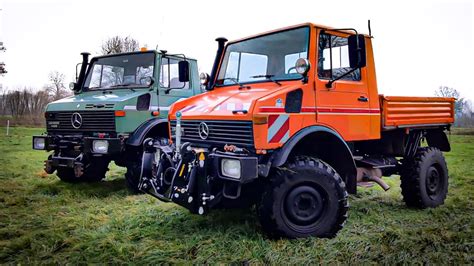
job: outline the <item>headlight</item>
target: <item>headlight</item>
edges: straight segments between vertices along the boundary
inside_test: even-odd
[[[46,143],[45,138],[39,137],[34,137],[33,140],[33,149],[38,150],[44,150],[46,145],[44,144]]]
[[[239,160],[229,159],[222,159],[221,163],[221,167],[222,175],[233,178],[238,179],[240,179],[241,175],[241,165]]]
[[[104,140],[94,140],[93,143],[93,152],[98,153],[102,153],[104,154],[108,152],[108,141]]]

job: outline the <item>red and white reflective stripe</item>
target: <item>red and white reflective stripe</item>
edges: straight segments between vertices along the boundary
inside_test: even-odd
[[[380,114],[380,109],[360,108],[333,108],[317,107],[319,108],[311,107],[302,107],[300,114],[306,114],[310,113],[313,114],[317,111],[319,114],[348,115],[373,115]],[[265,106],[259,108],[259,111],[263,113],[285,113],[284,107]]]
[[[289,126],[290,118],[289,120],[289,115],[269,115],[268,120],[268,127],[267,142],[270,143],[282,143],[286,142],[289,138],[290,134]]]

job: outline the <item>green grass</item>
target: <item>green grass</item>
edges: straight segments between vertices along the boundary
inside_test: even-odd
[[[199,263],[228,262],[290,264],[350,262],[473,264],[474,228],[474,192],[474,136],[451,135],[453,152],[446,154],[450,172],[450,184],[448,197],[445,205],[435,209],[417,210],[406,208],[401,199],[398,176],[385,179],[392,187],[387,193],[378,188],[362,189],[358,195],[349,197],[351,205],[348,222],[335,239],[268,240],[261,232],[253,211],[235,210],[215,211],[206,216],[191,215],[187,210],[171,203],[163,203],[147,195],[132,195],[126,189],[122,178],[124,169],[113,166],[105,181],[97,184],[68,184],[61,182],[53,175],[48,176],[43,173],[42,165],[47,153],[31,150],[31,135],[41,133],[41,129],[13,128],[10,136],[4,136],[5,128],[0,128],[0,254],[0,263],[16,264],[47,263],[137,263],[182,262],[191,261]]]

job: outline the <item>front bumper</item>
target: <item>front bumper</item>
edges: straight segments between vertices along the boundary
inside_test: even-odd
[[[116,155],[120,153],[124,147],[124,143],[122,139],[118,138],[108,138],[86,137],[70,137],[55,135],[48,135],[44,136],[32,136],[32,148],[36,150],[44,150],[48,151],[55,150],[59,150],[74,151],[81,152],[87,154],[97,155],[101,154],[106,155]],[[93,143],[98,140],[107,142],[107,152],[99,152],[95,151]]]

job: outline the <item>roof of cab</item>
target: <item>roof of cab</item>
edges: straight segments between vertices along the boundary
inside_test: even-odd
[[[145,51],[138,51],[119,53],[111,54],[95,56],[92,58],[102,58],[115,56],[122,55],[128,55],[144,53],[148,53],[163,54],[161,51],[153,50],[147,50]],[[166,53],[167,56],[181,58],[189,60],[197,61],[196,59],[189,57],[185,56],[182,54],[172,54]]]
[[[228,42],[230,43],[234,43],[249,39],[255,38],[261,36],[270,34],[282,31],[289,30],[294,28],[298,28],[307,26],[332,31],[337,31],[346,33],[351,34],[353,34],[353,32],[348,30],[339,30],[336,28],[323,25],[319,24],[315,24],[310,22],[305,22],[307,23],[303,23],[285,27],[272,30],[260,33],[230,41]],[[367,37],[371,37],[370,36],[366,34],[358,33]]]

